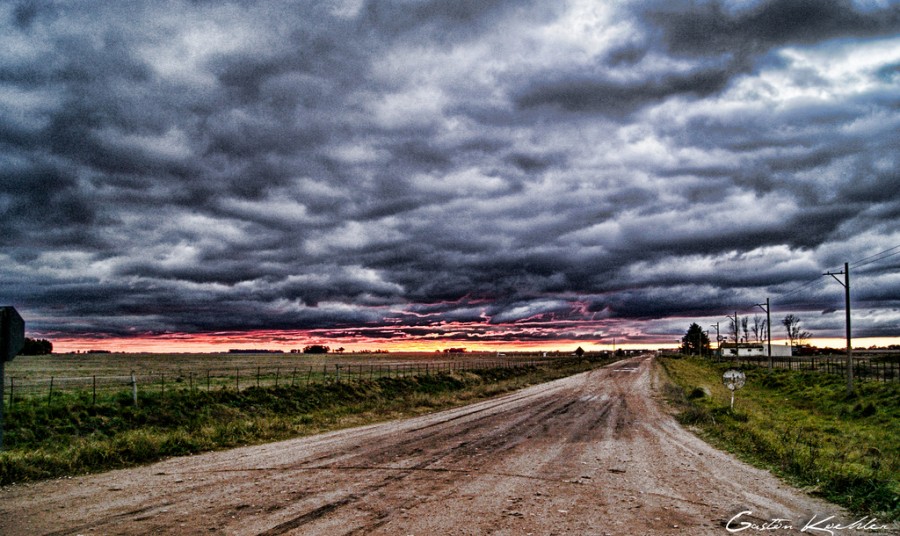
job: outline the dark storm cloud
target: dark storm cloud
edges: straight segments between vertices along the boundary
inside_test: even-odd
[[[739,7],[730,6],[728,2],[716,1],[698,3],[681,1],[661,2],[647,11],[647,17],[664,30],[664,41],[672,52],[679,54],[702,55],[721,54],[736,55],[764,52],[776,46],[788,44],[812,44],[839,37],[864,37],[894,33],[900,25],[900,6],[892,5],[865,10],[851,0],[824,2],[813,0],[766,0]]]
[[[462,0],[454,2],[444,2],[440,0],[420,1],[399,1],[371,0],[364,3],[359,19],[363,28],[372,28],[392,38],[402,37],[406,39],[434,41],[443,44],[450,44],[475,37],[484,32],[492,31],[507,17],[517,17],[534,20],[549,19],[559,9],[539,2],[525,2],[505,0]]]
[[[669,337],[667,319],[718,313],[792,287],[823,271],[900,243],[900,204],[889,196],[898,186],[897,38],[900,33],[898,6],[861,2],[700,2],[568,3],[380,1],[336,2],[7,3],[0,15],[0,189],[0,295],[30,316],[29,329],[61,336],[268,330],[319,330],[361,338],[445,338],[456,341],[597,340],[603,333],[640,340]],[[884,317],[897,320],[896,285],[889,270],[867,272],[883,291],[864,293],[867,308],[888,311],[860,328],[884,334]],[[819,311],[835,305],[817,291],[784,299],[793,307]],[[836,329],[823,314],[822,333]]]
[[[780,0],[753,3],[749,8],[730,8],[726,2],[668,2],[652,3],[641,13],[661,34],[661,41],[666,51],[694,63],[688,70],[682,67],[660,72],[649,71],[640,76],[622,76],[617,71],[624,67],[631,71],[641,72],[641,63],[656,46],[653,30],[642,45],[633,44],[612,50],[606,60],[607,64],[618,69],[606,70],[593,67],[590,72],[555,70],[525,85],[515,96],[516,105],[525,108],[546,105],[557,106],[569,112],[596,112],[618,117],[625,116],[644,106],[671,97],[702,98],[721,92],[733,78],[754,68],[761,62],[773,61],[763,56],[776,46],[808,44],[838,37],[866,37],[895,33],[900,27],[900,6],[861,12],[848,0],[840,2],[821,2],[814,0]]]
[[[0,186],[4,193],[4,217],[1,226],[6,246],[28,247],[37,242],[46,243],[52,246],[63,246],[70,243],[84,242],[87,247],[95,240],[87,229],[98,221],[98,215],[93,203],[77,186],[75,178],[65,170],[49,168],[33,168],[20,170],[10,170],[0,173]]]
[[[567,76],[557,81],[539,81],[535,86],[527,88],[516,97],[517,106],[528,108],[544,105],[555,105],[568,112],[597,112],[616,116],[625,115],[646,104],[659,101],[668,97],[680,95],[695,97],[703,97],[720,91],[729,80],[730,74],[720,69],[701,69],[687,73],[667,73],[659,78],[647,78],[625,82],[600,79],[581,79],[577,75]]]

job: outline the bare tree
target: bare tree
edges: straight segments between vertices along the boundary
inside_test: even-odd
[[[806,345],[808,340],[811,336],[811,333],[807,331],[798,331],[796,338],[797,344],[798,347],[802,347]]]
[[[744,341],[748,343],[750,339],[749,336],[749,328],[748,326],[749,322],[749,318],[745,316],[741,318],[741,328],[744,335]]]
[[[766,341],[766,320],[762,318],[758,315],[755,315],[753,319],[753,323],[751,327],[752,332],[754,336],[755,342],[760,343]]]
[[[782,323],[786,329],[792,350],[796,346],[802,346],[811,335],[808,331],[801,330],[800,323],[800,318],[792,314],[788,314],[782,321]]]
[[[733,335],[733,341],[735,345],[734,353],[737,353],[738,344],[740,340],[739,321],[737,315],[733,317],[729,315],[728,318],[730,319],[729,326],[729,335]]]

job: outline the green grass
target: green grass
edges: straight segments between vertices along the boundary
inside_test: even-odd
[[[0,484],[46,479],[132,466],[171,457],[290,438],[453,407],[586,370],[610,362],[599,358],[563,359],[537,366],[500,368],[395,378],[385,377],[344,382],[313,383],[309,385],[249,387],[240,391],[224,389],[202,390],[177,389],[143,394],[135,406],[128,391],[100,397],[95,403],[90,393],[56,395],[49,404],[45,399],[26,399],[7,409],[5,417],[4,451],[0,452]]]
[[[900,383],[857,382],[854,395],[847,395],[844,377],[823,373],[746,368],[747,384],[737,392],[734,411],[730,410],[730,392],[721,383],[722,373],[731,366],[693,358],[676,359],[667,358],[660,361],[674,383],[667,392],[679,411],[679,420],[718,447],[729,451],[749,462],[772,471],[797,486],[864,515],[878,515],[880,519],[893,520],[900,519]]]

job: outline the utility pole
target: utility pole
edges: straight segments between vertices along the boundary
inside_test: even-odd
[[[852,354],[851,331],[851,316],[850,295],[849,264],[845,262],[843,271],[835,273],[827,272],[822,275],[828,275],[834,278],[840,284],[844,287],[845,291],[846,343],[847,388],[848,393],[853,393],[853,371]],[[844,280],[843,282],[835,276],[844,274]]]
[[[709,326],[711,327],[715,326],[717,335],[717,347],[716,345],[717,355],[718,353],[720,358],[721,356],[720,348],[721,342],[721,340],[719,330],[719,321],[715,324]]]
[[[768,369],[771,370],[773,369],[773,359],[771,347],[771,330],[770,307],[770,301],[767,297],[765,307],[761,304],[755,304],[755,306],[759,307],[765,311],[767,315],[766,325],[768,348]]]
[[[734,347],[733,360],[739,357],[739,344],[740,340],[739,325],[739,320],[737,310],[733,317],[729,315],[725,315],[733,321],[734,329]]]

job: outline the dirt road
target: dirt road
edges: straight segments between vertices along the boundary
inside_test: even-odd
[[[667,415],[655,397],[656,372],[651,359],[644,356],[484,402],[431,415],[272,444],[171,460],[137,469],[0,490],[0,533],[9,536],[48,534],[229,534],[252,535],[310,534],[469,535],[494,534],[619,534],[728,534],[728,520],[745,511],[729,525],[733,530],[754,522],[741,533],[797,534],[815,516],[817,521],[834,514],[844,525],[857,520],[838,508],[790,489],[768,474],[741,463],[698,440]],[[855,534],[848,529],[833,534]],[[806,534],[828,534],[809,529]]]

